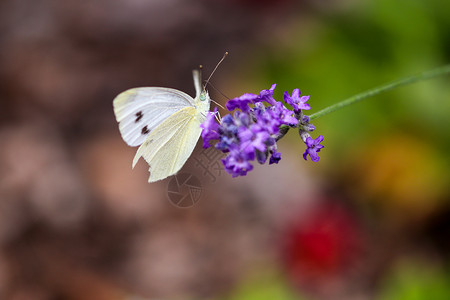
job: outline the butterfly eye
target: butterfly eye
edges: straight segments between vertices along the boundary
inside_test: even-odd
[[[200,98],[201,101],[205,101],[206,100],[206,96],[205,93],[201,93]]]

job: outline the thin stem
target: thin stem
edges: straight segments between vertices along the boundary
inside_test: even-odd
[[[342,101],[327,107],[309,116],[311,120],[316,119],[327,114],[363,100],[365,99],[401,86],[411,84],[420,81],[432,78],[450,73],[450,65],[446,65],[441,67],[428,71],[417,74],[412,76],[397,80],[353,96]]]

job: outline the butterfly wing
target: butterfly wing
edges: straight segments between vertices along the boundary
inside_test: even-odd
[[[203,120],[202,115],[195,107],[185,107],[170,116],[153,129],[148,135],[144,143],[139,148],[133,161],[133,168],[141,156],[144,158],[150,166],[149,170],[150,172],[149,182],[161,180],[178,172],[192,153],[199,138],[201,131],[200,125]]]
[[[142,144],[150,133],[154,129],[171,115],[184,108],[194,106],[194,99],[185,93],[174,89],[157,87],[142,87],[127,90],[118,95],[113,101],[114,110],[122,137],[127,144],[131,146],[137,146]]]

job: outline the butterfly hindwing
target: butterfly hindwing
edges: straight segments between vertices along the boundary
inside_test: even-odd
[[[189,95],[177,90],[168,88],[152,87],[143,87],[126,90],[116,97],[113,102],[116,118],[119,123],[119,127],[122,137],[129,146],[137,146],[142,144],[150,132],[171,115],[184,108],[193,106],[193,99]]]
[[[178,172],[192,153],[199,138],[201,131],[200,124],[202,120],[195,107],[185,107],[170,116],[151,131],[144,142],[139,148],[133,161],[133,168],[141,156],[145,159],[150,166],[149,170],[150,172],[149,182],[152,182],[163,179]]]

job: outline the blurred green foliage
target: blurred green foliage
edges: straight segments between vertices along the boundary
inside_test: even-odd
[[[259,86],[251,89],[255,91],[273,82],[279,83],[275,96],[281,100],[284,89],[290,91],[297,87],[306,95],[311,95],[310,104],[313,112],[353,95],[393,80],[443,65],[450,61],[450,19],[448,15],[450,8],[450,2],[441,0],[421,1],[393,1],[384,0],[355,2],[344,10],[323,12],[319,11],[314,15],[303,15],[298,17],[298,23],[290,24],[278,41],[270,40],[270,45],[265,45],[258,50],[261,54],[256,57],[251,73],[244,75],[246,79],[241,81],[248,82],[248,78],[255,78]],[[377,96],[364,102],[326,116],[314,122],[317,127],[317,133],[325,136],[327,149],[321,156],[333,158],[339,157],[351,146],[378,134],[386,135],[391,130],[403,131],[418,137],[423,141],[436,144],[440,151],[447,153],[450,149],[449,133],[450,125],[447,115],[450,110],[450,92],[449,77],[414,84]]]
[[[382,288],[381,296],[377,299],[384,300],[392,300],[396,299],[411,300],[421,300],[425,299],[442,300],[450,299],[450,290],[449,286],[450,280],[450,275],[439,268],[430,263],[411,261],[399,263],[392,275],[385,278],[384,286]]]
[[[249,276],[243,280],[230,296],[227,300],[271,300],[275,299],[284,300],[300,300],[305,299],[292,289],[286,281],[284,277],[269,270],[261,270],[263,271]]]

